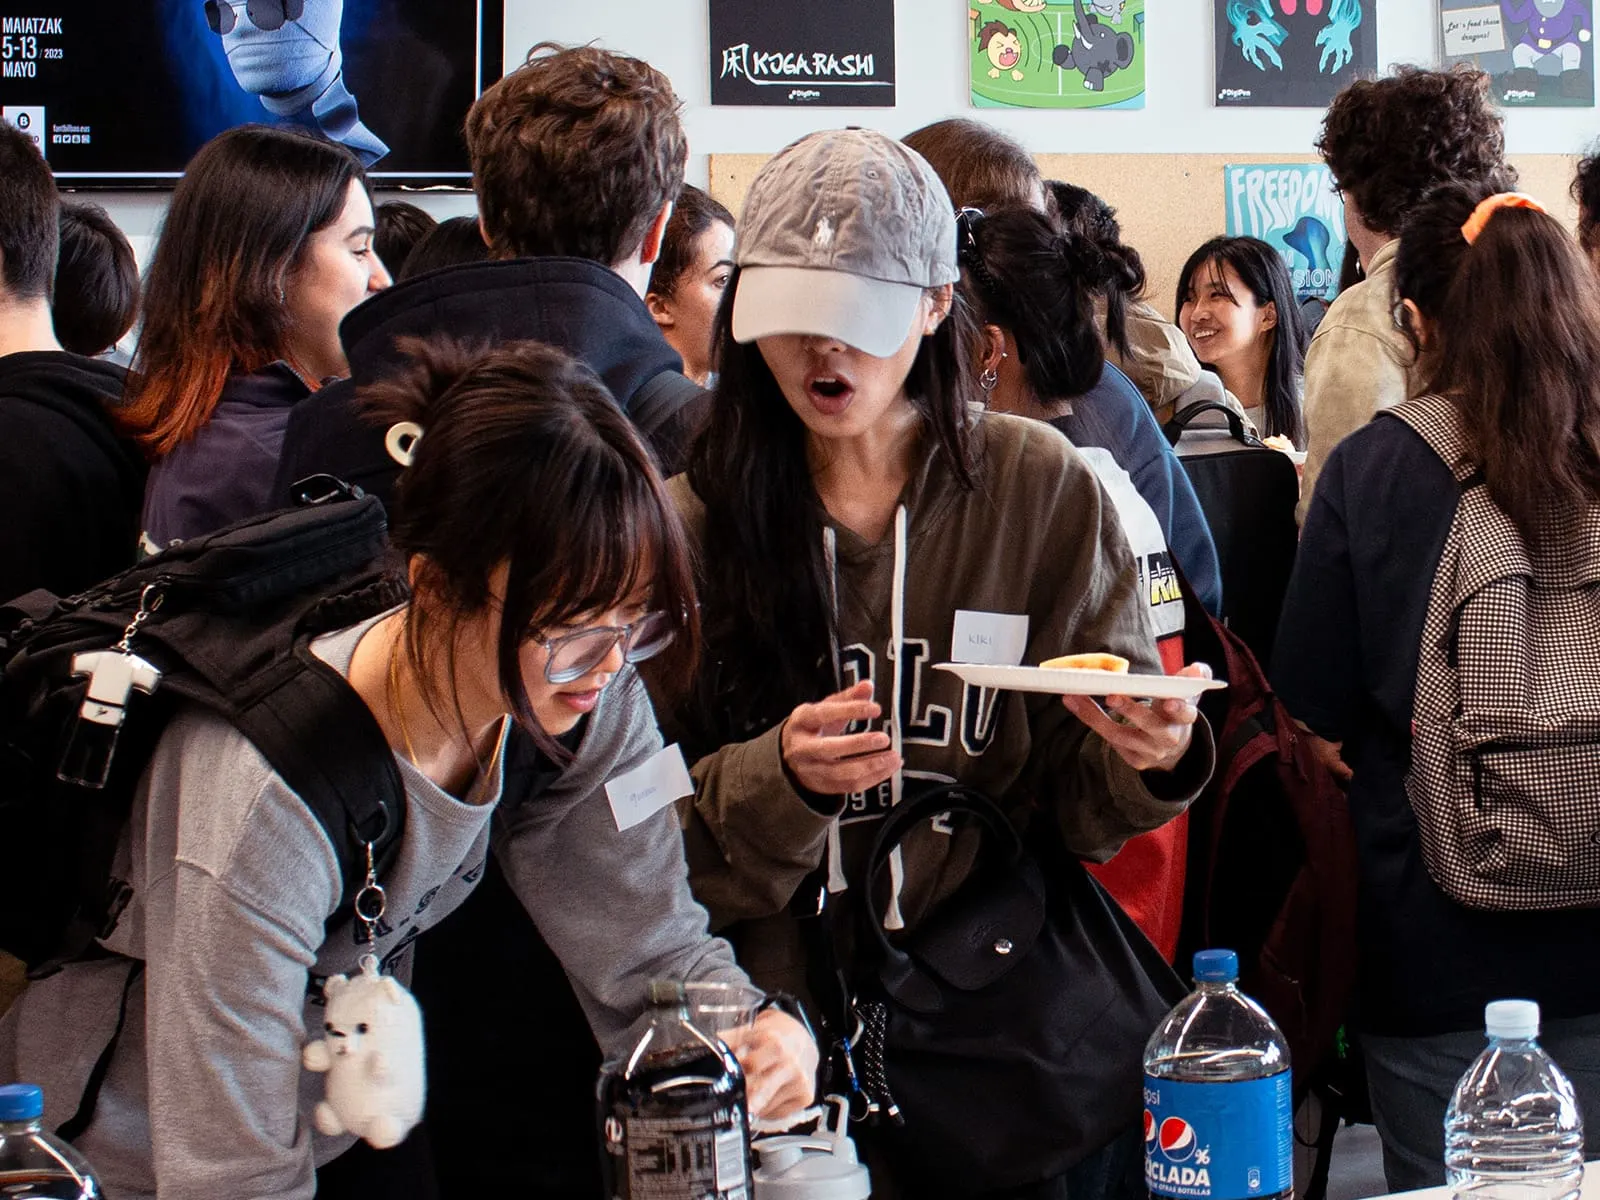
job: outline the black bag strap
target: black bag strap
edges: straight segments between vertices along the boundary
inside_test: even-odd
[[[1260,440],[1245,429],[1243,419],[1238,412],[1223,404],[1213,401],[1208,401],[1187,407],[1173,416],[1161,429],[1171,445],[1176,446],[1182,435],[1196,417],[1211,412],[1223,413],[1227,419],[1228,431],[1233,439],[1246,446],[1265,448]]]
[[[627,408],[628,417],[648,440],[686,405],[704,394],[704,390],[677,370],[666,370],[654,376],[635,392]]]
[[[110,1038],[95,1062],[88,1077],[78,1106],[73,1115],[56,1129],[56,1135],[70,1144],[87,1129],[93,1118],[99,1097],[126,1023],[129,998],[135,984],[143,974],[144,964],[142,960],[132,960],[121,994],[116,1025]]]

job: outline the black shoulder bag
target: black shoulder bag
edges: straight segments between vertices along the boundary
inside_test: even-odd
[[[1025,840],[991,799],[962,785],[947,785],[900,805],[884,820],[861,880],[852,882],[858,916],[853,1004],[859,1024],[853,1052],[863,1090],[878,1112],[881,1140],[912,1193],[960,1195],[1021,1186],[1055,1177],[1137,1125],[1142,1111],[1142,1057],[1148,1036],[1187,990],[1153,945],[1064,846],[1049,817],[1041,816]],[[974,867],[959,888],[905,934],[889,935],[871,898],[895,846],[919,823],[943,815],[983,837]]]

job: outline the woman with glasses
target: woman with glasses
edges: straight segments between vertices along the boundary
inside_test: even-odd
[[[408,565],[413,597],[401,608],[314,641],[312,651],[347,678],[387,738],[407,794],[403,840],[384,878],[385,910],[366,951],[402,983],[410,977],[416,937],[455,909],[484,875],[489,855],[557,955],[602,1046],[619,1051],[652,977],[748,982],[689,893],[680,837],[671,808],[617,819],[605,784],[652,761],[662,750],[652,711],[631,664],[651,657],[669,678],[691,670],[699,635],[685,538],[645,447],[595,375],[561,352],[527,342],[482,352],[411,342],[412,368],[366,395],[373,416],[406,434],[408,466],[391,509],[392,543]],[[341,896],[341,873],[323,828],[248,740],[219,719],[178,713],[155,750],[124,838],[134,899],[99,957],[33,985],[0,1026],[0,1077],[36,1080],[70,1114],[126,993],[126,1014],[87,1130],[76,1140],[114,1196],[430,1197],[434,1183],[421,1139],[384,1152],[315,1130],[324,1077],[302,1070],[301,1049],[322,1031],[321,979],[350,970],[357,945],[354,923],[324,929]],[[752,1112],[778,1116],[810,1102],[816,1054],[801,1024],[773,1010],[731,1044],[744,1060]],[[504,1045],[566,1035],[540,1019],[541,995],[517,994],[521,1019],[492,1031]],[[512,982],[491,970],[457,976],[451,986],[495,1009]],[[430,1072],[448,1075],[451,1056],[430,1054]],[[513,1081],[520,1090],[544,1086],[536,1074]]]

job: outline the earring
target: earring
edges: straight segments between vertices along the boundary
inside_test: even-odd
[[[978,381],[981,388],[986,392],[992,392],[998,383],[998,374],[995,368],[987,367],[980,375]]]

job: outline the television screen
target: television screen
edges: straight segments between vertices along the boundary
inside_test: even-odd
[[[291,123],[322,132],[358,152],[378,184],[391,186],[470,185],[470,170],[460,128],[473,99],[502,73],[505,0],[139,0],[34,0],[24,16],[0,15],[0,110],[7,121],[34,134],[63,187],[169,187],[201,144],[225,129],[249,122]]]

